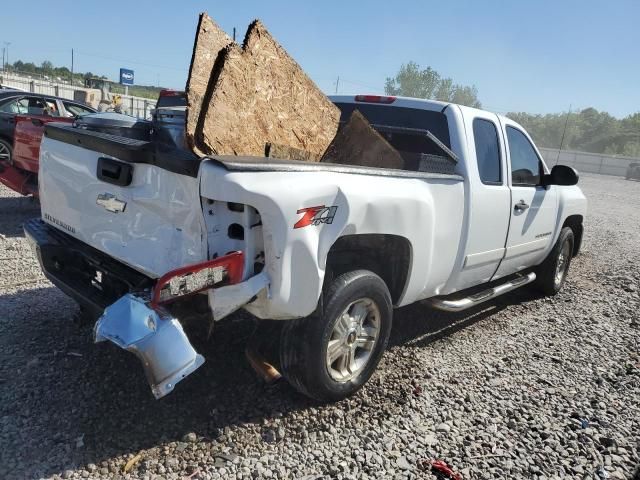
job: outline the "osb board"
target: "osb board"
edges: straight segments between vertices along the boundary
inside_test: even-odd
[[[308,151],[288,146],[281,145],[273,143],[268,143],[266,147],[265,156],[274,158],[307,161],[316,161],[317,159],[315,155]]]
[[[325,153],[321,161],[340,164],[345,164],[384,168],[400,169],[404,168],[404,162],[399,152],[392,146],[378,132],[374,130],[366,119],[358,110],[354,110],[346,124],[340,129],[335,138]]]
[[[340,111],[319,89],[300,67],[273,38],[259,21],[254,21],[248,28],[242,48],[235,44],[226,47],[216,65],[216,70],[209,86],[211,95],[203,109],[196,137],[202,144],[208,154],[258,155],[264,156],[267,143],[309,152],[309,160],[318,162],[337,132]]]
[[[233,42],[231,38],[205,13],[201,13],[198,22],[186,90],[187,99],[186,124],[186,136],[188,144],[196,154],[201,154],[195,140],[195,134],[198,123],[203,102],[206,97],[208,85],[212,77],[215,63],[221,51]]]

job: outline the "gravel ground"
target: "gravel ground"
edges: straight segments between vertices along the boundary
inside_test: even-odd
[[[396,311],[390,349],[369,384],[356,397],[331,405],[317,405],[298,394],[284,382],[267,387],[259,381],[244,359],[243,348],[252,324],[243,314],[220,324],[211,342],[198,341],[196,347],[208,358],[206,364],[159,402],[153,399],[136,358],[109,344],[93,345],[90,326],[79,327],[72,322],[75,304],[43,278],[19,226],[25,220],[38,214],[37,205],[0,188],[0,478],[298,478],[436,478],[426,465],[433,459],[442,459],[465,478],[525,478],[636,479],[640,448],[640,183],[609,177],[584,175],[580,183],[591,202],[582,254],[574,260],[565,289],[553,299],[543,298],[526,287],[464,314],[439,314],[417,304]]]

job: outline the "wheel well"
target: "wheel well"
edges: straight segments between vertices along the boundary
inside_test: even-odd
[[[564,222],[563,227],[568,227],[572,230],[574,237],[574,245],[572,255],[573,253],[574,258],[580,251],[583,234],[583,219],[582,215],[573,215],[566,218]]]
[[[328,252],[325,284],[340,275],[349,271],[364,269],[372,271],[383,279],[390,291],[393,303],[397,303],[404,290],[408,277],[411,259],[411,246],[409,241],[402,236],[383,234],[360,234],[339,237]]]

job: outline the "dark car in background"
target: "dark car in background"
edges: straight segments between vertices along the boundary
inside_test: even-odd
[[[62,122],[71,123],[79,116],[96,112],[92,107],[70,100],[46,95],[34,94],[17,90],[4,90],[0,91],[0,181],[14,190],[24,194],[37,194],[37,179],[39,148],[45,125],[50,122]]]
[[[154,110],[152,115],[154,128],[155,140],[161,143],[180,149],[187,149],[185,137],[185,126],[187,103],[186,93],[182,91],[170,89],[161,90]]]
[[[640,163],[630,163],[627,168],[625,175],[626,180],[627,179],[636,179],[640,180]]]

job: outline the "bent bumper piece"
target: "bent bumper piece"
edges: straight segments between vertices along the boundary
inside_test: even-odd
[[[148,381],[154,396],[158,399],[170,393],[178,382],[200,367],[204,362],[204,358],[194,350],[178,320],[163,311],[150,308],[145,300],[132,294],[127,294],[105,309],[104,313],[95,324],[94,333],[96,342],[108,340],[120,347],[133,353],[141,360]]]

